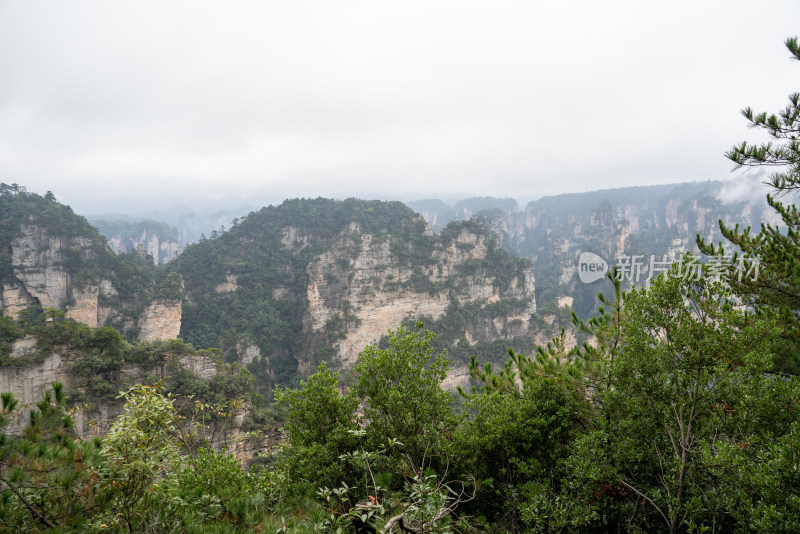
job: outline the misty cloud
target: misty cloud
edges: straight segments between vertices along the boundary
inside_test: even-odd
[[[53,190],[60,200],[78,205],[159,195],[248,196],[258,192],[278,199],[291,196],[342,196],[416,198],[492,195],[522,198],[605,187],[725,178],[731,166],[721,154],[734,143],[751,137],[737,111],[747,105],[774,111],[796,87],[796,67],[788,62],[781,41],[795,32],[800,6],[788,0],[756,5],[745,1],[676,2],[660,5],[629,1],[560,3],[448,1],[385,3],[360,1],[328,2],[142,2],[123,4],[100,1],[68,3],[0,2],[0,175],[3,181],[24,184],[34,191]]]
[[[773,190],[766,185],[767,177],[765,173],[760,173],[742,176],[735,180],[727,181],[721,189],[715,195],[717,199],[726,204],[730,204],[748,201],[749,202],[763,202],[766,195]]]

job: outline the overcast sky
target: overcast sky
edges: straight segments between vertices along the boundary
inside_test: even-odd
[[[328,0],[234,1],[0,1],[0,181],[23,184],[36,193],[52,190],[58,199],[85,213],[145,205],[161,207],[200,197],[278,199],[301,196],[419,199],[490,195],[527,200],[550,194],[632,185],[729,178],[731,165],[722,155],[734,143],[755,137],[737,111],[746,106],[775,112],[786,104],[788,94],[800,89],[800,64],[789,62],[784,38],[800,33],[800,4],[797,0],[547,1]]]

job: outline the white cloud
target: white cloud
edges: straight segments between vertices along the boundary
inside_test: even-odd
[[[156,193],[177,198],[185,192],[217,196],[267,190],[277,197],[317,195],[403,197],[494,195],[520,198],[603,187],[726,177],[730,166],[721,154],[735,142],[753,137],[736,111],[745,106],[776,111],[797,88],[797,66],[788,62],[782,39],[795,34],[800,5],[790,0],[762,3],[726,1],[652,3],[631,1],[457,1],[135,2],[137,3],[5,1],[0,4],[0,177],[41,192],[50,189],[64,202]]]

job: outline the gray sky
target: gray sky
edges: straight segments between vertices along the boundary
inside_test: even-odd
[[[787,94],[800,90],[800,64],[789,62],[783,39],[800,33],[800,3],[795,0],[558,1],[380,1],[72,1],[0,0],[0,181],[23,184],[36,193],[52,190],[59,200],[87,213],[145,205],[161,207],[200,197],[277,199],[302,196],[420,199],[493,195],[527,200],[544,195],[622,186],[727,178],[732,165],[721,155],[735,142],[757,138],[737,112],[746,105],[772,112],[785,106]]]

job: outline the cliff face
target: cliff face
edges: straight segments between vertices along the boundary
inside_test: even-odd
[[[61,382],[69,389],[72,385],[69,369],[74,362],[64,358],[59,354],[50,354],[44,358],[41,363],[31,366],[12,367],[0,366],[0,392],[12,392],[18,400],[24,404],[32,405],[41,400],[43,394],[53,381]],[[36,351],[36,339],[31,336],[15,341],[12,347],[11,357],[15,359],[30,355]]]
[[[118,253],[128,253],[135,252],[142,255],[146,255],[150,256],[156,265],[167,263],[179,255],[181,248],[180,244],[176,241],[170,240],[164,240],[156,234],[148,235],[147,231],[143,231],[142,233],[136,236],[127,236],[120,234],[113,234],[107,237],[109,244],[114,251]]]
[[[17,281],[10,283],[4,283],[0,289],[0,306],[2,306],[2,314],[7,316],[16,317],[19,312],[24,310],[31,306],[35,303],[34,299],[27,290],[25,286]]]
[[[547,197],[531,202],[523,210],[516,210],[514,205],[502,199],[461,201],[454,212],[458,218],[467,217],[477,212],[458,208],[466,203],[485,208],[480,213],[489,220],[489,224],[508,251],[531,260],[539,289],[537,295],[540,306],[556,306],[558,297],[571,296],[579,315],[584,316],[593,312],[597,303],[594,297],[598,291],[607,291],[604,279],[592,284],[583,284],[578,277],[578,259],[583,251],[598,254],[612,266],[619,263],[621,258],[639,255],[646,264],[640,282],[647,277],[650,257],[675,259],[688,250],[698,255],[696,235],[712,241],[724,241],[719,230],[719,219],[731,227],[737,224],[758,228],[761,223],[777,224],[776,213],[768,207],[757,177],[721,182],[703,182],[658,186],[633,187]],[[430,221],[433,206],[438,206],[441,215],[443,208],[432,201],[418,203],[424,216]],[[485,207],[493,205],[495,209],[486,212]]]
[[[103,326],[110,317],[112,313],[112,308],[103,304],[106,300],[116,297],[118,293],[109,280],[101,280],[97,285],[90,284],[82,288],[76,287],[72,288],[71,293],[71,303],[67,307],[67,317],[92,327]]]
[[[89,263],[94,259],[93,244],[89,238],[83,237],[68,238],[50,235],[45,229],[30,225],[22,225],[18,236],[11,244],[14,281],[3,285],[2,292],[3,315],[15,316],[21,311],[37,303],[44,308],[66,308],[67,317],[94,327],[104,323],[111,312],[110,308],[101,304],[101,297],[114,297],[117,293],[110,281],[102,279],[96,283],[81,283],[73,280],[70,272],[64,266],[66,254],[77,255]]]
[[[66,317],[93,327],[110,325],[123,332],[149,340],[174,338],[180,329],[182,285],[179,275],[163,275],[153,266],[137,256],[115,254],[101,235],[84,218],[77,215],[67,206],[60,204],[49,194],[44,197],[26,191],[21,187],[3,185],[0,194],[0,210],[5,216],[0,230],[0,306],[3,315],[18,318],[21,311],[34,307],[65,310]]]
[[[87,239],[80,237],[71,239],[47,235],[45,229],[30,225],[21,225],[19,238],[14,239],[12,246],[12,262],[16,278],[30,296],[37,300],[44,308],[58,308],[68,299],[68,278],[66,270],[62,266],[64,249],[75,249],[83,256],[87,254]]]
[[[68,396],[81,395],[83,379],[72,368],[86,356],[81,352],[75,352],[66,347],[37,357],[37,338],[29,335],[12,343],[10,354],[11,361],[17,360],[20,364],[0,366],[0,392],[11,392],[23,407],[32,406],[41,400],[45,391],[50,390],[53,382],[61,382]],[[181,370],[188,372],[200,381],[210,381],[221,372],[228,372],[223,365],[204,354],[190,354],[164,359],[154,365],[146,366],[129,363],[124,364],[117,375],[125,384],[142,383],[155,379],[165,381]],[[84,439],[104,435],[123,410],[123,404],[117,399],[89,403],[78,403],[72,411],[77,435]],[[242,428],[245,417],[252,416],[252,406],[246,401],[230,424],[225,427],[223,432],[211,436],[214,440],[213,445],[227,448],[239,459],[244,462],[250,460],[257,451],[262,449],[266,438],[244,440]],[[12,433],[20,432],[27,424],[28,414],[26,409],[18,410],[8,429]]]
[[[488,259],[487,235],[478,235],[464,229],[448,244],[436,246],[432,252],[432,262],[425,265],[402,265],[391,252],[391,239],[376,239],[373,235],[362,232],[360,225],[353,223],[340,237],[335,246],[314,258],[308,265],[308,310],[304,325],[307,332],[319,331],[336,324],[339,339],[335,344],[337,360],[342,367],[352,367],[359,353],[367,346],[377,343],[388,330],[396,328],[408,318],[428,317],[438,321],[443,317],[454,299],[460,304],[478,305],[482,308],[507,299],[522,302],[505,313],[495,315],[490,319],[469,324],[463,335],[472,343],[527,335],[531,315],[536,311],[533,275],[529,270],[514,278],[506,288],[499,288],[492,273],[482,268],[473,274],[462,274],[462,267],[471,262],[478,263]],[[452,291],[429,291],[414,285],[414,277],[423,277],[434,287],[450,287]],[[506,327],[514,323],[513,332]]]
[[[111,281],[100,276],[89,280],[70,269],[70,262],[91,265],[98,261],[97,248],[104,246],[87,237],[67,237],[51,235],[46,229],[33,225],[21,225],[18,236],[11,244],[14,279],[9,283],[4,283],[0,295],[3,315],[16,317],[19,312],[37,304],[45,308],[66,309],[66,317],[95,328],[116,320],[124,326],[139,326],[139,340],[174,339],[180,330],[181,316],[181,301],[176,299],[157,299],[147,304],[143,311],[136,313],[134,303],[121,301],[117,290]]]
[[[537,278],[543,288],[540,303],[553,303],[559,296],[568,295],[574,297],[576,310],[583,316],[590,314],[596,307],[595,293],[611,289],[604,279],[595,283],[585,284],[579,280],[577,262],[582,252],[590,252],[600,255],[610,266],[626,264],[636,255],[643,264],[641,270],[625,279],[625,283],[640,285],[650,276],[649,265],[651,258],[661,262],[665,255],[671,262],[687,251],[700,255],[695,236],[714,242],[725,241],[719,230],[719,219],[730,227],[738,223],[757,227],[760,223],[774,221],[773,211],[768,208],[764,196],[755,194],[737,199],[725,199],[720,193],[727,185],[717,182],[631,188],[549,198],[530,203],[518,219],[524,220],[524,225],[511,224],[505,241],[511,250],[533,260]]]
[[[531,316],[535,311],[534,280],[529,263],[502,251],[492,231],[480,222],[455,223],[436,233],[408,208],[399,203],[357,200],[297,199],[253,213],[226,232],[187,248],[173,264],[186,282],[181,336],[196,347],[220,346],[228,358],[246,364],[265,390],[274,384],[287,385],[314,372],[321,360],[342,370],[352,368],[358,353],[407,321],[421,319],[440,336],[438,349],[451,348],[451,359],[469,359],[468,351],[495,342],[493,359],[504,358],[507,346],[528,335]]]
[[[180,331],[182,311],[182,305],[180,300],[174,300],[158,299],[150,303],[150,304],[139,319],[139,325],[140,329],[139,340],[150,341],[176,338]]]

